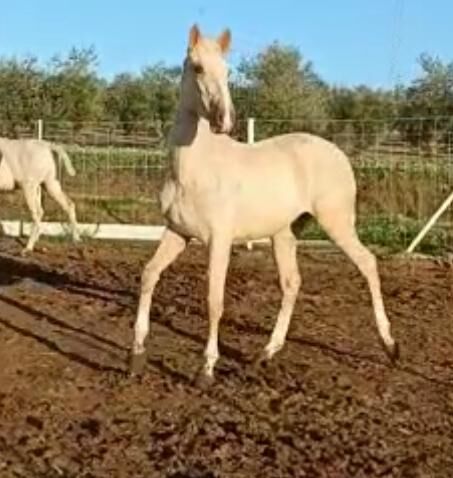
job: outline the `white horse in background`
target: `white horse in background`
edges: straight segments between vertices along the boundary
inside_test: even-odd
[[[204,37],[195,24],[190,32],[181,85],[181,95],[175,123],[170,138],[170,171],[160,196],[162,212],[168,223],[157,251],[143,270],[130,367],[131,373],[140,373],[145,362],[145,342],[149,329],[149,315],[154,288],[161,274],[185,248],[190,238],[198,238],[209,248],[208,306],[209,328],[202,378],[212,379],[215,364],[218,359],[218,330],[224,304],[224,290],[232,243],[236,240],[243,241],[271,237],[283,296],[276,323],[262,358],[270,359],[284,344],[301,281],[296,258],[296,241],[290,226],[303,212],[314,216],[336,244],[345,252],[366,278],[369,286],[378,331],[388,354],[394,360],[398,359],[399,349],[391,334],[390,324],[385,311],[375,256],[360,242],[355,229],[356,186],[352,168],[346,155],[334,144],[315,135],[299,133],[280,135],[251,144],[240,143],[229,136],[234,120],[234,110],[228,86],[228,71],[224,56],[231,43],[231,33],[227,29],[216,39]]]
[[[70,159],[66,152],[61,146],[45,141],[33,139],[14,139],[0,138],[0,190],[11,191],[15,189],[16,185],[20,186],[23,191],[27,205],[32,217],[33,225],[27,244],[22,254],[32,251],[39,238],[41,230],[41,221],[44,213],[41,200],[42,185],[44,184],[49,194],[60,206],[68,216],[71,227],[73,241],[80,241],[74,203],[63,191],[57,176],[57,170],[53,154],[54,151],[58,158],[63,164],[69,176],[75,176],[75,171]]]

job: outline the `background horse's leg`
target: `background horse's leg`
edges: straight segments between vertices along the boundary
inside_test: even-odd
[[[177,257],[185,248],[187,243],[186,239],[169,229],[165,229],[160,243],[154,255],[146,265],[142,274],[141,283],[140,297],[134,331],[133,353],[130,368],[131,373],[140,373],[144,365],[146,357],[144,343],[149,331],[149,314],[151,306],[153,292],[161,274]]]
[[[274,256],[278,269],[280,285],[283,295],[277,320],[270,339],[265,348],[265,358],[270,358],[283,347],[286,337],[297,296],[301,284],[301,280],[297,262],[296,253],[297,249],[296,240],[290,228],[288,228],[275,235],[272,239]]]
[[[26,202],[32,217],[33,223],[30,235],[26,246],[22,252],[22,255],[32,251],[40,235],[41,222],[43,215],[43,210],[41,200],[41,185],[34,183],[25,183],[23,186],[23,190]]]
[[[377,327],[381,338],[391,359],[396,360],[399,356],[399,349],[391,334],[389,321],[386,314],[382,297],[380,281],[376,258],[361,242],[357,235],[355,227],[355,214],[350,212],[338,207],[325,207],[319,210],[316,216],[319,222],[333,240],[349,257],[367,280],[372,299],[373,306]]]
[[[208,295],[209,335],[205,351],[204,377],[213,378],[214,367],[219,357],[218,348],[218,332],[219,322],[223,313],[224,303],[224,290],[231,249],[231,240],[223,236],[214,236],[211,241],[209,248]]]
[[[46,188],[51,197],[52,197],[63,210],[67,214],[71,228],[72,238],[74,242],[78,242],[80,239],[77,222],[74,202],[66,195],[62,189],[59,180],[54,179],[46,181]]]

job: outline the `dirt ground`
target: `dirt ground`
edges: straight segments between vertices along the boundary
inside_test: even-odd
[[[392,368],[378,343],[366,284],[354,267],[342,255],[318,251],[299,251],[303,284],[285,347],[272,362],[257,369],[250,364],[252,356],[265,345],[274,323],[280,298],[275,267],[268,248],[234,249],[227,285],[225,315],[221,323],[221,353],[215,385],[203,392],[192,383],[201,361],[208,326],[205,314],[205,251],[193,244],[164,275],[156,291],[152,314],[152,334],[148,342],[149,358],[144,377],[131,379],[125,374],[136,306],[139,275],[153,245],[88,243],[76,247],[68,243],[40,243],[48,248],[25,260],[19,257],[20,244],[4,238],[0,242],[0,478],[21,477],[166,477],[170,478],[253,477],[452,477],[453,469],[453,267],[444,261],[385,259],[380,261],[385,300],[397,339],[401,342],[402,361]]]

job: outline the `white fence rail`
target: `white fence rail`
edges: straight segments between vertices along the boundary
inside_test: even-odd
[[[453,152],[452,131],[439,129],[432,118],[393,119],[389,121],[323,121],[316,124],[304,125],[303,121],[251,118],[240,122],[236,134],[242,140],[250,143],[268,136],[294,130],[309,130],[327,137],[344,149],[351,158],[358,182],[358,219],[359,233],[365,242],[393,246],[400,250],[426,246],[438,249],[453,250],[453,208],[446,200],[453,192]],[[161,219],[157,200],[166,162],[164,139],[170,125],[155,123],[137,123],[118,126],[105,122],[75,126],[69,123],[57,123],[40,120],[25,128],[19,128],[17,135],[38,137],[65,144],[78,173],[73,179],[62,174],[64,187],[76,202],[80,222],[87,235],[97,238],[155,240],[160,237]],[[27,234],[28,213],[19,194],[1,194],[0,213],[4,230],[8,233]],[[65,231],[65,217],[51,201],[45,198],[44,207],[47,221],[44,233],[59,235]],[[313,225],[309,225],[302,237],[309,239],[323,239],[323,234]],[[8,128],[1,124],[3,136],[8,134]]]

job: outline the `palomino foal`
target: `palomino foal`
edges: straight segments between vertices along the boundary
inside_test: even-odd
[[[49,142],[32,139],[14,139],[0,138],[0,190],[13,190],[17,183],[22,188],[28,208],[32,216],[33,224],[30,236],[26,246],[22,252],[22,254],[32,251],[39,238],[41,230],[41,221],[44,213],[41,201],[42,184],[44,184],[48,192],[69,217],[73,241],[80,241],[74,203],[63,191],[57,176],[57,170],[53,155],[54,151],[70,176],[75,176],[75,171],[69,157],[63,147]]]
[[[303,213],[309,213],[315,217],[330,236],[355,264],[368,281],[378,330],[390,358],[397,359],[398,347],[392,336],[384,307],[375,257],[360,241],[355,231],[355,209],[356,187],[353,172],[348,159],[335,145],[319,137],[308,134],[287,134],[270,138],[251,145],[238,142],[228,136],[234,122],[234,112],[227,81],[227,68],[224,58],[230,44],[230,33],[227,29],[217,40],[203,37],[196,25],[191,28],[181,84],[181,97],[173,130],[170,137],[171,167],[160,197],[162,211],[168,224],[156,253],[147,264],[143,272],[131,362],[131,373],[140,373],[146,356],[144,342],[149,330],[149,315],[153,291],[162,271],[169,266],[184,249],[190,238],[197,238],[209,247],[208,309],[209,319],[209,336],[205,352],[204,377],[212,378],[218,356],[218,329],[223,310],[225,280],[233,241],[271,237],[283,295],[280,309],[272,335],[264,350],[265,358],[271,358],[284,344],[301,281],[296,260],[296,241],[290,227],[294,220]]]

